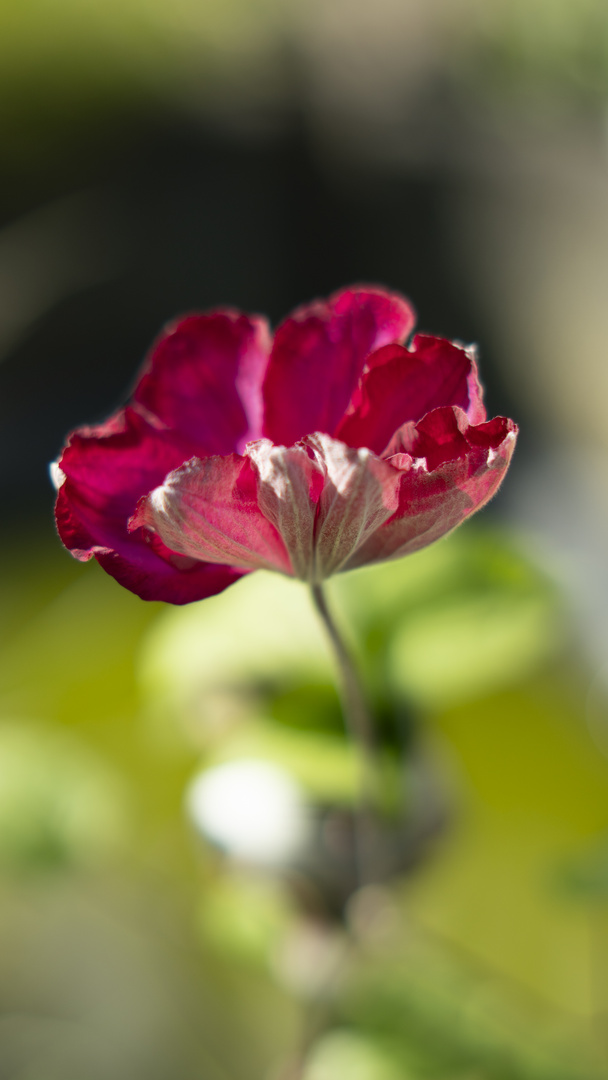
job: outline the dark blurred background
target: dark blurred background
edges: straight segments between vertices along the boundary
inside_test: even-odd
[[[525,407],[525,393],[510,392],[500,374],[499,328],[493,324],[471,279],[470,250],[484,244],[489,200],[501,201],[495,187],[505,168],[525,170],[527,145],[508,145],[521,133],[504,131],[510,88],[490,86],[489,54],[502,44],[474,21],[467,32],[450,10],[429,12],[398,4],[372,13],[354,4],[305,8],[279,3],[218,8],[140,4],[119,12],[90,6],[87,13],[59,5],[51,25],[44,8],[4,9],[1,214],[3,228],[0,248],[3,452],[12,462],[1,480],[12,505],[29,509],[48,492],[42,464],[56,455],[68,428],[102,417],[122,399],[151,340],[174,314],[225,303],[269,314],[274,323],[301,301],[358,280],[385,283],[413,297],[423,329],[468,341],[483,337],[484,369],[494,408]],[[518,84],[504,57],[504,77]],[[531,355],[532,344],[523,340],[519,348]],[[469,221],[471,201],[482,204]]]
[[[275,325],[293,306],[352,282],[382,283],[411,297],[423,330],[479,344],[490,414],[510,414],[521,424],[520,444],[504,490],[475,526],[402,566],[340,580],[333,591],[361,653],[380,715],[409,717],[402,745],[422,747],[411,770],[420,789],[431,760],[431,802],[446,831],[440,850],[377,902],[371,976],[364,964],[307,1065],[306,1080],[587,1078],[607,1075],[608,711],[607,426],[608,342],[608,10],[602,0],[308,0],[87,0],[4,0],[0,14],[0,605],[0,1080],[147,1080],[275,1077],[297,1041],[311,981],[302,954],[332,958],[337,929],[303,926],[268,887],[208,867],[193,841],[182,805],[184,788],[200,764],[230,757],[233,733],[251,729],[247,753],[279,761],[290,773],[307,758],[336,762],[310,804],[340,803],[348,770],[340,722],[321,645],[302,645],[303,599],[269,608],[253,583],[181,614],[141,603],[93,567],[72,562],[54,535],[48,467],[72,427],[102,419],[123,400],[154,337],[175,314],[226,304],[267,314]],[[291,628],[292,650],[268,626],[280,610]],[[258,633],[279,659],[256,678],[268,655],[250,645]]]

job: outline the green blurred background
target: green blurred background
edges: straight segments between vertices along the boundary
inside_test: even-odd
[[[0,1080],[284,1080],[301,1049],[304,1080],[594,1080],[608,1075],[608,636],[606,364],[608,333],[608,10],[602,0],[308,0],[105,0],[2,0],[0,23],[0,548]],[[356,794],[357,762],[343,735],[331,661],[304,588],[275,576],[254,574],[215,599],[180,610],[144,604],[92,566],[72,562],[54,535],[47,469],[71,427],[100,419],[122,401],[152,338],[177,313],[227,303],[280,318],[295,304],[353,281],[383,282],[413,298],[423,330],[479,343],[490,411],[513,415],[523,428],[520,445],[500,498],[458,534],[405,561],[331,581],[328,594],[361,665],[383,738],[383,766],[395,872],[387,887],[366,889],[347,903],[336,850]],[[245,760],[267,763],[285,781],[301,816],[298,852],[269,850],[259,836],[203,842],[190,782],[201,771]],[[241,784],[245,818],[255,822],[265,799]]]

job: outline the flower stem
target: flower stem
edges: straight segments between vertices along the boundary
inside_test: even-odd
[[[325,626],[329,638],[333,646],[340,676],[342,702],[345,726],[359,754],[360,762],[360,789],[358,813],[354,820],[358,881],[359,886],[370,883],[374,876],[371,869],[370,844],[373,840],[370,831],[379,794],[379,783],[377,749],[372,718],[367,707],[365,696],[355,664],[330,612],[322,585],[311,585],[313,602]]]

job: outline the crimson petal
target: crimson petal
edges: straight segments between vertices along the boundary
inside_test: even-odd
[[[190,455],[224,454],[242,449],[247,441],[260,436],[262,417],[261,387],[269,356],[271,341],[267,322],[260,317],[249,317],[230,309],[201,315],[190,315],[170,325],[154,346],[133,395],[133,400],[190,443]]]
[[[91,428],[83,428],[73,434],[56,467],[56,475],[59,488],[55,512],[58,531],[63,542],[76,558],[86,561],[93,557],[118,581],[146,600],[160,600],[180,604],[203,598],[219,592],[242,575],[232,567],[217,567],[204,564],[178,563],[167,549],[150,545],[142,530],[132,534],[127,531],[127,522],[141,496],[161,481],[169,470],[182,462],[186,453],[184,446],[166,432],[157,430],[134,409],[128,408],[114,415],[106,424]]]
[[[404,341],[414,327],[414,311],[404,298],[378,288],[360,287],[339,292],[326,301],[318,301],[298,309],[278,327],[263,389],[265,407],[263,433],[277,444],[292,445],[310,433],[317,431],[333,434],[351,398],[369,354],[385,345]]]
[[[345,416],[335,435],[351,446],[366,446],[379,455],[384,451],[395,431],[407,422],[419,420],[428,412],[441,406],[458,406],[466,412],[471,422],[480,424],[485,418],[481,388],[478,379],[474,351],[444,339],[425,335],[416,335],[408,349],[398,345],[387,345],[370,356]]]
[[[221,592],[244,575],[242,571],[232,567],[203,562],[198,562],[186,568],[180,568],[158,556],[152,547],[137,539],[126,556],[114,551],[95,552],[96,561],[122,585],[146,601],[161,601],[177,605],[181,605],[208,598]]]
[[[344,569],[350,569],[367,564],[401,557],[418,550],[447,534],[474,512],[483,507],[496,492],[507,470],[515,445],[517,428],[513,421],[500,417],[477,426],[468,425],[465,414],[456,408],[435,410],[418,425],[406,425],[403,449],[385,460],[401,471],[398,509],[352,557]],[[414,458],[411,453],[419,454],[424,448],[427,456]],[[454,424],[449,423],[448,413],[452,413]],[[409,440],[412,451],[405,451]]]

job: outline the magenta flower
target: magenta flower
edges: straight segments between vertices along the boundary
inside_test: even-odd
[[[151,352],[128,405],[102,425],[74,431],[53,471],[57,485],[56,522],[62,542],[80,561],[95,557],[105,570],[140,597],[181,604],[216,594],[251,569],[268,568],[316,584],[332,574],[408,554],[448,533],[492,497],[504,476],[516,441],[516,425],[502,416],[486,422],[473,349],[419,333],[405,346],[414,325],[414,314],[406,299],[378,288],[356,287],[298,309],[279,326],[272,340],[266,321],[227,309],[186,317],[168,327]]]

